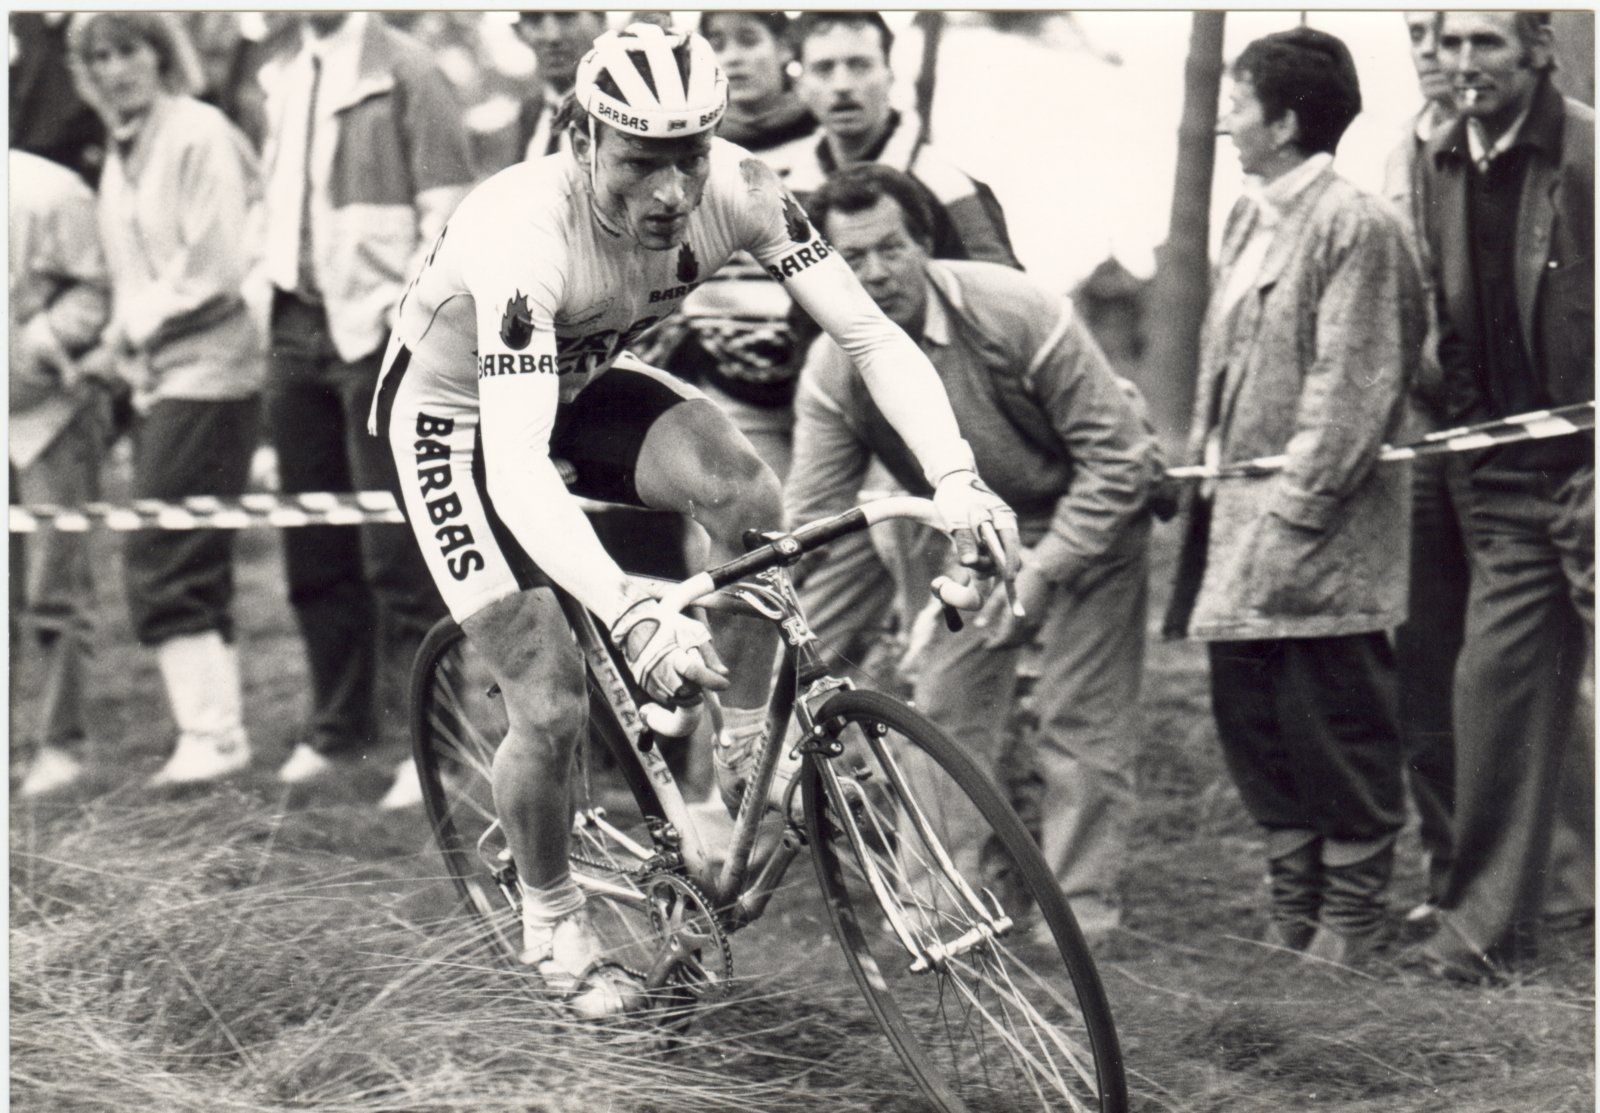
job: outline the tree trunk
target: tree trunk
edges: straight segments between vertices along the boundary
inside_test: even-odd
[[[1168,237],[1160,249],[1149,314],[1151,332],[1149,352],[1142,383],[1156,421],[1165,433],[1180,433],[1188,429],[1199,356],[1199,337],[1209,293],[1209,220],[1223,49],[1224,11],[1200,11],[1193,14],[1189,51],[1185,69],[1185,92]]]
[[[937,62],[945,21],[945,13],[937,10],[922,10],[914,18],[914,24],[922,32],[922,47],[919,71],[914,84],[915,107],[920,119],[919,142],[925,142],[931,137],[931,120],[936,78]]]
[[[1558,65],[1556,84],[1567,95],[1593,106],[1595,98],[1595,15],[1593,11],[1558,11],[1552,13],[1556,57]]]

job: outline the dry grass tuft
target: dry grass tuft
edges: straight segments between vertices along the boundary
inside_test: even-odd
[[[751,986],[711,1010],[672,1048],[655,1033],[577,1025],[515,974],[484,959],[465,917],[427,923],[400,914],[405,875],[278,842],[276,816],[244,793],[120,809],[110,802],[19,825],[12,835],[12,1099],[29,1109],[262,1110],[290,1106],[330,1111],[560,1109],[764,1109],[785,1107],[804,1094],[835,1109],[877,1108],[893,1089],[860,1081],[884,1076],[881,1063],[863,1074],[858,1050],[870,1027],[836,990],[811,995],[795,985],[776,995]]]

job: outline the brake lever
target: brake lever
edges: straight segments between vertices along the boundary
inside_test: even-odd
[[[1015,618],[1026,618],[1026,612],[1020,603],[1015,590],[1015,574],[1007,562],[1005,552],[997,531],[991,522],[980,522],[977,528],[978,538],[995,566],[1004,590],[1009,611]]]

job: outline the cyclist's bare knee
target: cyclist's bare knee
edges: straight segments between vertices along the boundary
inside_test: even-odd
[[[688,514],[704,528],[723,555],[743,550],[739,540],[744,530],[779,528],[782,520],[781,488],[776,476],[716,405],[701,398],[672,408],[653,425],[642,447],[637,470],[639,492],[647,505]]]
[[[551,591],[537,588],[495,601],[461,623],[468,638],[487,662],[499,686],[514,745],[555,757],[567,753],[584,720],[585,708],[582,660]]]
[[[778,529],[782,523],[782,502],[781,487],[775,473],[751,451],[731,461],[708,477],[703,496],[695,499],[690,509],[691,516],[711,535],[713,543],[730,555],[743,551],[742,536],[746,529]]]

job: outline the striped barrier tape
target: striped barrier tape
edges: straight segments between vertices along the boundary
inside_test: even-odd
[[[1593,429],[1595,424],[1595,402],[1586,402],[1556,409],[1531,412],[1477,425],[1435,432],[1412,444],[1401,446],[1385,446],[1378,457],[1382,462],[1404,461],[1429,456],[1470,451],[1525,441],[1568,435]],[[1288,459],[1284,454],[1256,458],[1219,467],[1202,464],[1172,468],[1166,471],[1167,478],[1188,480],[1225,479],[1268,475],[1282,470]]]
[[[9,533],[25,534],[41,531],[85,532],[98,526],[118,533],[145,530],[243,529],[261,526],[292,528],[317,525],[354,525],[405,521],[389,491],[367,491],[345,494],[325,493],[284,494],[254,493],[231,499],[208,496],[193,496],[175,501],[144,499],[125,504],[93,502],[71,507],[46,504],[15,505],[8,507]],[[581,507],[590,512],[616,508],[608,504],[579,499]]]
[[[231,499],[197,495],[176,501],[136,500],[127,504],[96,502],[71,507],[40,504],[8,507],[8,532],[24,534],[42,531],[85,532],[96,526],[118,532],[145,530],[242,529],[260,526],[291,528],[315,525],[355,525],[369,523],[400,523],[403,519],[390,492],[366,491],[348,494],[318,493],[290,494],[254,493]],[[1379,460],[1399,461],[1565,435],[1594,429],[1596,404],[1589,402],[1553,410],[1533,412],[1479,425],[1437,432],[1412,445],[1384,447]],[[1239,462],[1221,468],[1198,465],[1168,469],[1167,476],[1173,479],[1223,479],[1271,474],[1282,469],[1287,458],[1280,455]],[[585,511],[608,510],[608,504],[579,499]]]

